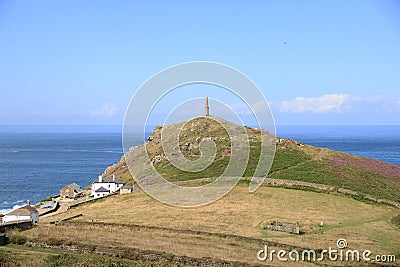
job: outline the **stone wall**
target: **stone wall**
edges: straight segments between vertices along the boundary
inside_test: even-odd
[[[210,258],[198,258],[174,255],[169,253],[162,253],[154,251],[142,250],[135,248],[126,248],[110,247],[89,245],[85,246],[65,245],[64,244],[58,245],[51,245],[44,242],[28,242],[25,244],[31,247],[46,248],[57,249],[87,254],[95,254],[108,256],[128,259],[135,260],[142,260],[154,262],[154,266],[160,266],[164,265],[163,262],[167,262],[174,263],[178,266],[197,266],[220,267],[229,267],[242,266],[246,267],[259,266],[241,262],[234,262]]]
[[[281,231],[290,233],[295,234],[300,234],[300,227],[298,223],[291,223],[276,221],[271,221],[264,225],[264,229],[268,229],[277,231]]]
[[[0,224],[0,233],[3,233],[8,230],[16,229],[25,230],[30,229],[33,225],[32,221],[28,220],[23,220],[25,221],[11,222],[3,224]]]
[[[74,188],[72,188],[68,185],[64,187],[60,190],[60,198],[67,198],[74,199],[75,195],[75,193],[73,189]]]

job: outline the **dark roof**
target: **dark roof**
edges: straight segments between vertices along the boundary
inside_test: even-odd
[[[115,180],[108,178],[104,178],[103,177],[102,182],[98,182],[100,181],[98,179],[93,182],[93,183],[114,183],[119,184],[123,184],[125,183],[121,181],[116,179]]]
[[[66,185],[71,188],[78,193],[79,193],[83,192],[79,185],[75,183],[71,183],[73,184]]]
[[[33,213],[38,213],[38,211],[34,208],[29,205],[28,205],[21,207],[14,210],[6,214],[9,215],[29,215]]]
[[[107,193],[111,192],[103,187],[101,187],[96,190],[94,191],[98,193],[103,192],[109,192]]]

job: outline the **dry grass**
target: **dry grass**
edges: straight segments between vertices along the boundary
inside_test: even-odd
[[[143,192],[111,197],[103,201],[82,206],[55,217],[46,218],[47,221],[61,219],[77,213],[85,214],[76,221],[134,224],[179,229],[185,229],[238,235],[248,237],[259,238],[301,247],[320,249],[334,247],[338,238],[346,238],[351,249],[371,249],[375,253],[386,253],[395,254],[400,258],[400,233],[396,227],[390,223],[390,219],[400,213],[397,209],[386,206],[366,204],[344,196],[267,187],[262,187],[252,195],[247,192],[247,187],[240,185],[222,199],[210,205],[191,209],[167,206],[149,197]],[[256,262],[255,253],[262,248],[260,244],[223,238],[218,236],[199,235],[163,230],[147,229],[133,230],[128,227],[92,228],[88,226],[74,228],[63,226],[42,226],[26,232],[29,238],[39,238],[58,237],[66,240],[70,239],[85,243],[101,244],[105,243],[114,246],[132,246],[137,248],[169,252],[175,254],[197,257],[209,256],[230,260]],[[289,222],[299,222],[306,234],[297,236],[285,233],[263,230],[261,226],[264,222],[276,219]],[[318,226],[319,221],[324,221],[326,226],[322,228]]]
[[[204,257],[210,257],[224,259],[257,263],[255,253],[260,249],[261,245],[234,239],[235,238],[222,238],[217,236],[199,235],[188,233],[177,233],[173,231],[166,230],[140,229],[133,229],[125,226],[73,225],[64,226],[42,225],[31,231],[26,232],[27,237],[34,240],[47,240],[55,237],[59,240],[66,242],[72,239],[77,243],[116,247],[133,248],[138,248],[142,250],[164,251],[178,255],[182,255],[199,258]]]

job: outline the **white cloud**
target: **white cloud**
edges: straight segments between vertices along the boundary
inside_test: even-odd
[[[36,116],[41,115],[41,112],[36,112],[32,111],[34,112],[29,112],[29,115],[32,116]]]
[[[292,100],[286,100],[279,103],[280,112],[285,113],[300,113],[304,112],[323,113],[333,112],[334,113],[348,112],[369,113],[391,113],[400,112],[400,97],[391,97],[379,95],[371,96],[351,96],[347,94],[329,94],[316,97],[312,97],[308,98],[304,97],[297,97]]]
[[[378,95],[374,96],[362,97],[357,96],[351,97],[352,98],[348,101],[352,111],[358,111],[378,113],[391,113],[400,112],[400,97],[391,97],[385,96]]]
[[[331,112],[342,112],[346,107],[345,103],[350,99],[350,95],[346,94],[330,94],[328,95],[324,95],[317,97],[312,97],[308,98],[304,97],[296,97],[295,99],[287,101],[282,101],[280,105],[280,111],[283,112],[297,113],[306,112],[322,113]]]
[[[99,109],[90,111],[90,115],[94,117],[110,117],[114,115],[118,110],[117,104],[105,102],[101,108]]]

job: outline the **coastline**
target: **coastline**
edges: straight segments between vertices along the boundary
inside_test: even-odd
[[[38,166],[39,171],[46,177],[46,184],[48,188],[43,188],[33,191],[26,191],[17,198],[6,197],[0,200],[0,213],[3,214],[24,203],[29,199],[36,203],[50,195],[56,195],[64,185],[75,182],[84,187],[90,183],[98,175],[104,172],[106,168],[118,162],[122,155],[120,128],[116,126],[104,127],[75,126],[49,127],[33,126],[37,139],[42,131],[51,142],[59,142],[65,138],[68,142],[67,146],[62,147],[62,153],[60,153],[62,164],[56,161],[47,162],[46,154],[56,152],[51,150],[43,150],[41,146],[45,144],[39,142],[38,146],[27,148],[20,144],[14,144],[17,148],[11,146],[7,148],[0,146],[3,156],[17,159],[22,156],[24,161],[36,154],[44,155],[41,159],[44,165],[57,164],[57,168],[51,167],[46,170]],[[385,153],[394,159],[400,161],[400,151],[390,146],[390,142],[400,145],[400,137],[393,139],[400,128],[400,126],[313,126],[277,125],[277,134],[283,137],[297,140],[303,143],[325,147],[346,152],[351,151],[357,153],[349,153],[354,155],[363,156],[381,155]],[[30,187],[35,187],[35,181],[19,175],[10,180],[16,181],[22,185],[30,184]],[[24,170],[25,165],[19,165],[18,173],[38,172],[38,170]],[[27,133],[19,133],[21,139],[30,137],[31,130]],[[3,172],[5,177],[9,169],[6,165]],[[4,127],[0,125],[0,134],[4,134]],[[365,133],[364,128],[376,129]],[[360,145],[363,139],[369,143]],[[380,146],[383,142],[387,142],[385,147]],[[14,189],[6,186],[5,195],[7,190]],[[97,145],[88,145],[88,141]],[[24,126],[26,131],[31,126]],[[74,133],[66,133],[69,129]],[[52,175],[55,171],[60,175]],[[104,161],[99,163],[99,157]],[[77,173],[70,176],[72,171]],[[73,164],[80,165],[74,168]],[[351,146],[352,141],[356,147]],[[6,164],[11,159],[7,158]],[[138,144],[142,143],[138,138]],[[391,148],[393,151],[388,150],[387,147]],[[20,126],[15,129],[21,130]],[[11,128],[7,126],[7,131]],[[111,145],[106,143],[111,141]],[[83,166],[81,162],[86,162]],[[7,176],[5,180],[7,185]],[[18,150],[19,152],[12,152]]]

